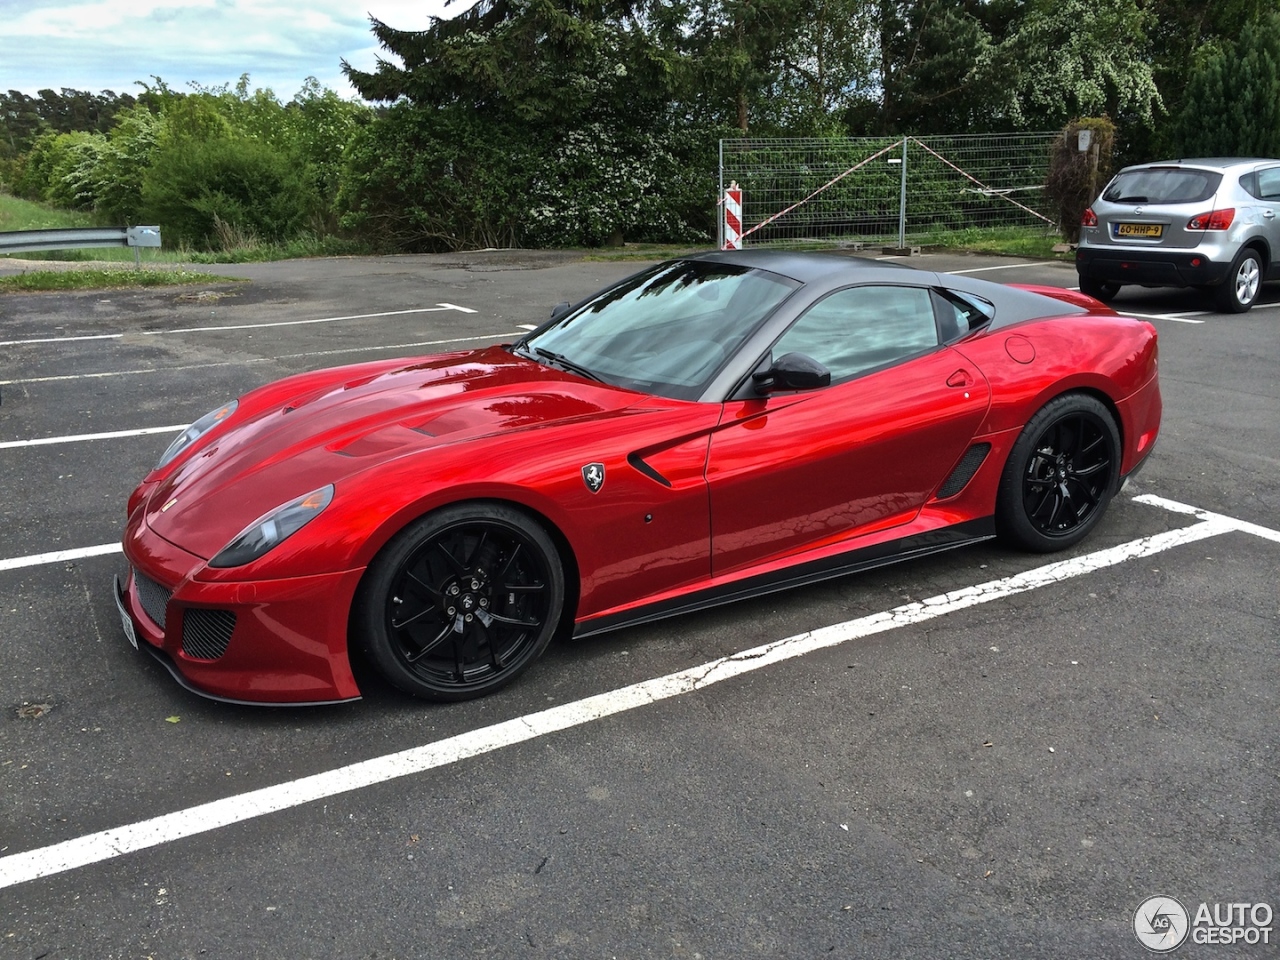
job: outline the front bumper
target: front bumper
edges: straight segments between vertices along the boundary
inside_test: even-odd
[[[139,509],[130,519],[122,545],[131,570],[124,584],[117,583],[117,602],[133,628],[138,647],[156,656],[183,686],[206,697],[240,703],[294,705],[341,702],[361,696],[350,667],[347,645],[348,615],[363,569],[287,579],[238,582],[207,582],[199,579],[206,561],[165,541],[147,527]]]
[[[1122,284],[1183,287],[1196,286],[1213,286],[1224,282],[1230,270],[1231,260],[1214,259],[1202,249],[1168,251],[1101,246],[1097,247],[1080,245],[1076,253],[1076,269],[1080,278]]]

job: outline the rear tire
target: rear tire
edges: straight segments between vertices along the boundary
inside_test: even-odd
[[[370,660],[391,684],[413,695],[436,701],[459,701],[487,695],[510,683],[543,652],[558,627],[564,607],[564,579],[562,563],[547,532],[528,515],[501,503],[465,503],[442,508],[410,524],[386,545],[370,565],[357,596],[352,625]]]
[[[1079,285],[1081,292],[1107,304],[1117,295],[1120,289],[1120,284],[1106,281],[1102,281],[1091,277],[1079,276]]]
[[[1234,313],[1243,313],[1248,311],[1256,301],[1260,292],[1262,277],[1261,259],[1257,251],[1251,248],[1247,248],[1238,255],[1231,268],[1225,281],[1216,289],[1215,296],[1216,305],[1221,312]]]
[[[1050,552],[1069,548],[1084,538],[1100,520],[1117,487],[1120,456],[1120,437],[1111,413],[1101,401],[1087,394],[1071,393],[1053,399],[1030,419],[1010,452],[999,487],[995,520],[998,535],[1004,540],[1031,552]]]

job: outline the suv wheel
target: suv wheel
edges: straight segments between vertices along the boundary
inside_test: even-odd
[[[1217,288],[1215,298],[1218,309],[1224,312],[1235,313],[1244,313],[1250,309],[1259,295],[1262,276],[1261,260],[1257,251],[1251,248],[1245,248],[1238,256],[1232,266],[1225,281]]]
[[[1082,292],[1104,303],[1109,302],[1117,295],[1120,289],[1120,285],[1116,283],[1103,281],[1091,277],[1079,276],[1079,287]]]

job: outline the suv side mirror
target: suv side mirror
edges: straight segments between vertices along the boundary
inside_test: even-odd
[[[832,380],[829,369],[808,355],[796,352],[792,352],[777,358],[766,371],[754,373],[751,378],[757,394],[765,394],[780,390],[809,390],[828,386]]]
[[[549,320],[554,321],[559,319],[567,314],[571,310],[572,304],[566,300],[555,305],[551,311]]]

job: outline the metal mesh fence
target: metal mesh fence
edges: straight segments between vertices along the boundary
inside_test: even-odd
[[[1054,132],[1017,134],[835,139],[738,139],[721,141],[721,197],[732,181],[741,186],[743,243],[748,244],[814,241],[920,241],[967,229],[1023,228],[1051,232],[1056,228],[1044,190]]]

